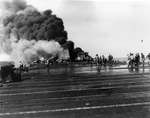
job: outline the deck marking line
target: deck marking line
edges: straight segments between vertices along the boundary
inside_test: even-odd
[[[79,90],[79,89],[70,90],[66,90],[54,91],[47,91],[33,92],[19,93],[14,93],[10,94],[12,93],[8,94],[0,94],[0,96],[6,96],[19,95],[24,95],[37,94],[42,94],[51,93],[58,92],[56,93],[61,92],[68,92],[75,91],[88,90],[97,90],[97,88],[93,88],[89,89],[83,89]],[[124,86],[111,87],[107,86],[109,87],[103,87],[98,89],[102,90],[111,89],[117,88],[121,88]]]
[[[12,93],[8,94],[0,94],[0,98],[2,96],[7,96],[20,95],[24,95],[37,94],[44,94],[58,92],[56,93],[61,92],[68,92],[75,91],[79,91],[83,90],[81,91],[86,90],[97,90],[97,88],[91,88],[89,89],[80,89],[82,90],[77,89],[71,90],[67,90],[53,91],[45,91],[33,92],[19,93],[14,93],[10,94]],[[102,87],[98,89],[101,90],[111,89],[124,88],[124,86],[119,86],[115,87],[111,86],[113,87],[109,86],[111,87],[107,86],[109,87]],[[146,85],[133,85],[135,86],[132,85],[127,87],[127,88],[140,87],[149,87],[150,85],[150,84]]]
[[[110,105],[98,106],[84,107],[70,108],[59,109],[47,110],[32,111],[23,112],[19,112],[7,113],[0,113],[0,116],[11,115],[19,115],[28,114],[43,113],[49,113],[56,112],[71,111],[85,110],[96,109],[108,108],[119,107],[124,107],[131,106],[146,105],[150,105],[150,102],[141,102],[143,103],[138,103],[124,104]]]

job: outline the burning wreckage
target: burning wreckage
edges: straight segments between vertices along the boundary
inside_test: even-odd
[[[59,58],[62,58],[63,53],[62,55],[64,49],[69,50],[70,59],[73,61],[74,60],[73,53],[74,48],[74,44],[73,42],[68,40],[67,35],[67,31],[65,31],[64,24],[61,18],[60,18],[53,14],[51,10],[47,10],[43,12],[39,12],[37,9],[30,5],[27,5],[25,1],[21,0],[12,0],[12,2],[4,1],[1,3],[3,10],[2,8],[4,14],[2,16],[2,31],[3,37],[1,37],[0,44],[1,50],[11,56],[12,61],[14,61],[16,65],[19,65],[20,60],[21,61],[27,63],[28,63],[32,62],[34,57],[43,57],[47,59],[53,56],[62,56]]]
[[[0,39],[0,53],[4,53],[10,55],[11,60],[15,63],[14,67],[19,67],[19,62],[21,61],[25,63],[25,64],[29,64],[34,61],[36,56],[36,60],[40,57],[42,57],[47,60],[51,58],[52,57],[56,57],[60,60],[68,59],[68,57],[70,61],[74,61],[78,57],[77,56],[74,50],[74,42],[69,40],[68,41],[67,32],[64,27],[64,24],[62,19],[53,14],[51,10],[47,10],[43,12],[38,11],[37,9],[30,5],[27,5],[26,1],[22,0],[14,0],[10,1],[1,1],[0,8],[1,6],[1,13],[2,13],[0,17],[0,34],[1,32]],[[1,69],[2,73],[6,69]],[[9,69],[8,70],[13,67],[9,65]]]

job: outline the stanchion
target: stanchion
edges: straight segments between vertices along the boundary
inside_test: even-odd
[[[5,71],[5,67],[3,65],[1,68],[1,79],[2,83],[5,83],[6,82]]]
[[[11,81],[16,81],[14,82],[19,81],[21,81],[21,69],[19,68],[14,68],[14,66],[12,65],[8,65],[10,66],[2,66],[1,69],[1,79],[2,83],[5,83],[6,81],[10,82]]]

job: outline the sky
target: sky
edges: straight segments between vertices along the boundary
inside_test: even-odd
[[[138,0],[115,0],[117,1],[111,0],[104,0],[106,1],[100,0],[26,0],[28,5],[29,4],[35,7],[40,11],[43,11],[49,9],[53,10],[53,14],[55,14],[62,19],[64,23],[65,29],[68,33],[68,40],[72,40],[75,44],[75,47],[81,47],[85,52],[89,52],[89,53],[93,58],[96,54],[101,55],[107,55],[111,54],[115,57],[126,57],[128,53],[139,53],[143,52],[146,56],[150,51],[150,1]]]

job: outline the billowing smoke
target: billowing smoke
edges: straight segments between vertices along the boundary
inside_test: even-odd
[[[13,60],[16,60],[16,62],[19,62],[20,60],[26,63],[29,63],[35,59],[40,58],[40,56],[45,57],[45,59],[47,54],[51,54],[51,55],[55,56],[61,52],[63,50],[59,44],[57,42],[53,41],[43,41],[41,40],[37,41],[33,40],[29,41],[29,40],[22,39],[20,40],[16,43],[12,43],[11,48],[12,46],[12,49],[11,56]],[[15,63],[18,64],[20,63]]]
[[[8,1],[4,0],[6,1],[1,2],[1,6],[2,10],[1,19],[3,25],[1,29],[2,29],[3,33],[2,31],[3,36],[1,37],[0,38],[0,48],[1,52],[4,52],[10,55],[12,60],[18,65],[19,61],[24,61],[25,63],[29,63],[34,60],[33,59],[34,57],[41,56],[46,58],[48,54],[55,56],[61,52],[62,52],[63,48],[67,48],[68,49],[74,47],[72,46],[67,46],[71,44],[75,45],[73,44],[75,43],[68,43],[67,38],[67,33],[64,29],[64,25],[62,19],[53,14],[51,10],[47,10],[43,12],[39,12],[37,9],[30,5],[27,5],[25,1],[23,0],[16,0]]]

